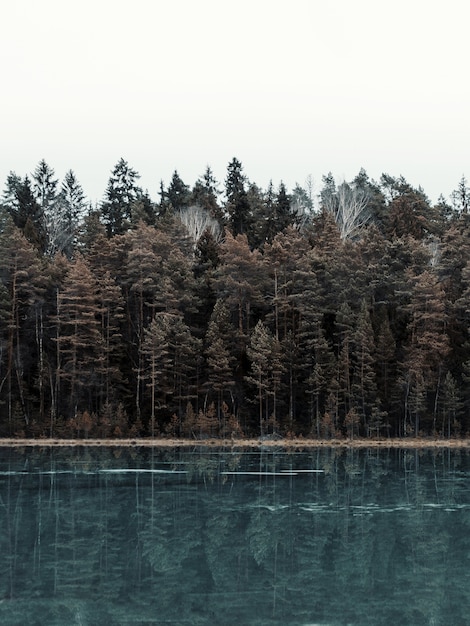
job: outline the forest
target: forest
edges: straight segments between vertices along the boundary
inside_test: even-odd
[[[413,188],[404,177],[384,174],[374,182],[363,168],[350,183],[325,174],[319,194],[313,195],[311,179],[289,191],[283,183],[262,189],[248,178],[238,158],[228,163],[225,181],[217,182],[209,165],[191,188],[175,170],[168,186],[162,180],[158,202],[139,186],[139,174],[122,158],[113,168],[101,202],[92,206],[72,169],[60,183],[48,162],[41,160],[31,175],[8,174],[0,206],[0,436],[29,437],[246,437],[372,438],[418,436],[464,437],[470,431],[470,242],[469,189],[463,176],[448,201],[442,195],[434,206],[421,188]]]

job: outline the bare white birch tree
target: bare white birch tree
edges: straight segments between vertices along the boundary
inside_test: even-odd
[[[194,249],[195,249],[200,238],[206,230],[209,230],[213,237],[217,240],[221,237],[221,228],[219,222],[210,216],[210,214],[203,208],[197,205],[193,205],[180,211],[179,214],[179,218],[187,230],[189,235],[193,241]]]
[[[367,209],[369,197],[367,191],[352,187],[345,181],[339,185],[335,194],[328,194],[323,196],[322,200],[323,208],[332,214],[339,229],[341,238],[343,239],[349,239],[357,235],[358,233],[370,219],[370,214]]]

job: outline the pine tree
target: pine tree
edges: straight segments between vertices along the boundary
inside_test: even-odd
[[[7,179],[7,189],[4,194],[7,209],[12,218],[14,223],[24,234],[28,241],[34,245],[41,252],[45,252],[47,245],[46,220],[43,208],[36,199],[32,186],[31,180],[27,176],[22,180],[14,174],[12,172]]]
[[[36,338],[36,321],[43,303],[44,281],[38,252],[19,229],[9,222],[5,231],[0,234],[0,279],[4,288],[3,309],[3,318],[7,313],[5,306],[9,305],[7,326],[6,324],[4,373],[0,383],[0,400],[6,401],[9,434],[13,434],[11,430],[13,412],[15,403],[19,408],[24,426],[28,426],[31,419],[31,401],[34,395],[33,388],[33,373],[36,367],[36,374],[42,376],[45,372],[41,369]]]
[[[280,390],[280,397],[287,407],[288,421],[291,429],[296,417],[297,401],[301,398],[302,382],[312,353],[304,347],[302,335],[306,328],[306,323],[310,312],[314,309],[319,293],[314,274],[310,270],[308,259],[308,242],[299,232],[290,227],[283,232],[277,234],[272,244],[264,247],[264,258],[267,277],[269,281],[265,290],[268,295],[266,299],[269,307],[264,320],[276,339],[282,345],[285,375]]]
[[[353,350],[352,393],[352,405],[359,418],[358,425],[362,424],[366,434],[370,434],[372,417],[378,413],[376,374],[374,369],[375,357],[374,335],[367,301],[363,300],[352,337]]]
[[[98,295],[98,286],[85,259],[79,256],[70,266],[65,283],[57,295],[57,309],[53,322],[56,326],[58,360],[56,366],[61,388],[57,404],[62,407],[67,418],[74,418],[79,411],[87,410],[91,412],[100,408],[97,404],[100,394],[100,383],[105,365],[104,360],[103,337],[100,331],[100,307]]]
[[[101,206],[101,212],[107,231],[108,237],[125,233],[129,228],[132,218],[132,212],[134,204],[142,198],[142,190],[136,183],[140,176],[125,160],[121,158],[112,171],[112,175],[109,179],[104,201]]]
[[[435,420],[442,378],[446,360],[449,352],[449,342],[446,330],[446,324],[447,316],[445,308],[444,291],[435,274],[428,269],[417,276],[411,278],[412,290],[411,299],[408,309],[410,317],[409,326],[409,339],[402,365],[402,373],[401,378],[404,388],[404,433],[411,429],[418,435],[422,416],[426,407],[426,395],[428,391],[433,390],[433,405],[430,412],[434,415]]]
[[[218,187],[218,181],[216,180],[210,167],[208,165],[203,175],[204,176],[198,178],[191,192],[190,204],[199,206],[205,209],[213,219],[217,220],[221,226],[224,224],[224,217],[223,212],[218,200],[221,192]]]
[[[118,391],[122,388],[123,380],[120,366],[123,356],[123,339],[121,329],[124,318],[124,301],[120,287],[116,283],[107,269],[99,278],[97,286],[97,302],[99,306],[99,315],[103,365],[99,390],[100,404],[97,408],[98,412],[102,410],[104,406],[113,406],[117,408],[119,402]]]
[[[281,181],[276,198],[276,215],[277,231],[280,232],[284,231],[289,226],[296,226],[297,224],[296,216],[291,209],[291,199],[288,194],[284,183]]]
[[[144,339],[141,350],[147,362],[145,377],[148,381],[147,385],[151,392],[150,411],[150,431],[153,438],[155,436],[156,428],[156,415],[157,401],[159,408],[167,408],[167,403],[166,394],[170,391],[164,387],[163,375],[170,368],[171,362],[171,358],[169,354],[169,349],[168,316],[156,315],[149,326],[144,330]]]
[[[460,418],[462,413],[463,403],[459,386],[449,370],[443,382],[441,408],[442,416],[441,435],[448,438],[459,433],[461,425]]]
[[[126,296],[127,342],[130,352],[129,356],[133,371],[132,377],[137,416],[140,416],[140,402],[144,390],[142,372],[142,343],[144,339],[144,329],[150,324],[156,313],[180,314],[184,311],[189,316],[195,306],[194,288],[195,282],[190,260],[186,258],[166,232],[140,223],[137,228],[131,231],[124,237],[125,255],[122,265],[122,286]]]
[[[353,407],[352,400],[352,339],[355,320],[351,309],[347,302],[342,302],[338,310],[335,323],[336,329],[337,370],[338,398],[338,408],[340,412],[340,417],[344,418]]]
[[[465,176],[463,175],[459,182],[457,189],[452,192],[451,197],[454,210],[467,214],[469,212],[470,204],[470,189],[468,186],[468,182]]]
[[[260,320],[254,329],[247,350],[247,354],[251,362],[251,374],[246,377],[247,381],[255,386],[257,393],[257,397],[260,437],[265,434],[264,424],[268,423],[270,414],[269,412],[270,408],[268,398],[271,390],[270,387],[272,380],[270,373],[270,365],[272,364],[273,346],[273,339],[261,320]]]
[[[149,381],[148,386],[151,390],[151,406],[150,421],[153,430],[154,426],[157,404],[162,415],[175,413],[181,418],[188,401],[196,397],[196,387],[195,383],[199,364],[197,356],[201,347],[201,342],[192,336],[188,327],[184,322],[182,316],[168,313],[157,313],[145,333],[145,337],[141,349],[146,362],[145,373],[145,378]]]
[[[176,213],[185,209],[189,206],[190,200],[190,189],[183,181],[175,169],[170,184],[166,192],[165,197],[174,213]]]
[[[58,180],[54,178],[55,174],[54,170],[42,159],[37,166],[33,174],[33,189],[35,197],[39,205],[45,214],[47,216],[56,200],[57,192]]]
[[[422,191],[409,188],[405,192],[400,194],[393,198],[389,205],[385,221],[386,232],[390,238],[394,237],[399,238],[405,236],[410,236],[418,240],[422,240],[435,229],[437,216],[436,213],[430,205],[429,201]]]
[[[215,303],[208,326],[205,342],[205,350],[207,362],[207,392],[216,394],[216,410],[219,423],[222,415],[222,406],[226,399],[226,395],[229,394],[233,412],[234,411],[232,390],[235,384],[234,377],[235,358],[230,350],[230,337],[233,337],[234,331],[230,321],[230,313],[224,301],[220,299]]]
[[[235,315],[240,353],[243,351],[250,333],[250,327],[254,307],[262,303],[262,282],[264,278],[261,268],[261,258],[258,251],[251,251],[246,236],[240,235],[235,238],[227,232],[223,243],[220,248],[221,263],[218,267],[215,274],[215,286],[218,296],[224,299],[229,307]]]
[[[228,224],[233,236],[235,237],[240,234],[250,235],[252,224],[252,217],[247,192],[245,186],[247,181],[243,172],[243,168],[241,162],[234,158],[229,164],[227,170],[227,176],[225,181],[226,209],[228,216]]]
[[[51,257],[58,252],[64,253],[68,258],[72,257],[75,246],[77,242],[78,228],[81,220],[85,215],[86,205],[85,196],[81,186],[78,182],[73,171],[69,170],[66,174],[59,193],[50,209],[48,216],[48,253]]]

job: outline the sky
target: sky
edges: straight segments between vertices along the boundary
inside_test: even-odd
[[[29,176],[43,158],[61,179],[72,168],[91,202],[101,201],[113,166],[123,157],[141,176],[139,183],[157,201],[161,179],[167,187],[174,171],[191,187],[209,164],[222,189],[228,163],[236,156],[249,180],[265,190],[271,179],[276,187],[282,180],[289,189],[312,178],[314,194],[320,193],[323,175],[331,172],[338,181],[353,179],[362,167],[376,181],[384,173],[404,177],[413,187],[421,186],[433,203],[441,194],[448,198],[464,175],[470,179],[470,82],[468,76],[468,3],[463,0],[395,0],[387,3],[376,0],[146,0],[40,0],[18,0],[2,4],[0,44],[1,93],[0,104],[0,191],[10,171]]]

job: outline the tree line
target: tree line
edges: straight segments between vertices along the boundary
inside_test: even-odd
[[[324,175],[319,196],[313,196],[311,180],[289,192],[283,183],[263,189],[248,179],[238,158],[229,162],[222,190],[209,166],[191,188],[175,171],[168,186],[161,182],[158,202],[138,185],[139,174],[122,158],[112,170],[102,203],[91,207],[72,169],[60,184],[51,166],[42,159],[31,176],[8,175],[0,209],[0,434],[24,436],[141,436],[163,434],[187,437],[297,435],[308,437],[463,436],[469,431],[470,381],[470,256],[469,190],[464,176],[448,202],[442,196],[436,205],[403,178],[384,174],[376,182],[362,169],[350,183]]]

